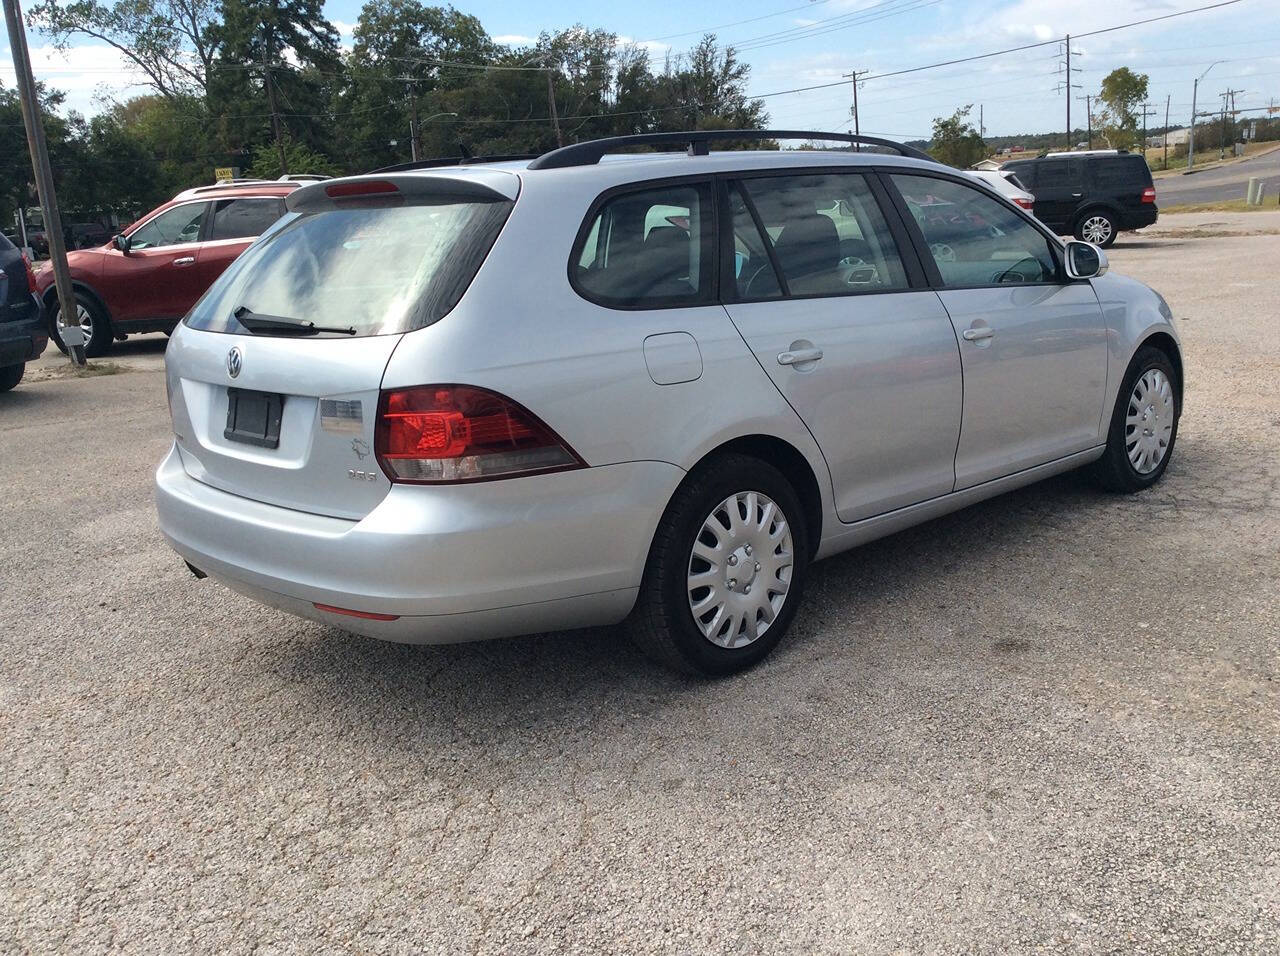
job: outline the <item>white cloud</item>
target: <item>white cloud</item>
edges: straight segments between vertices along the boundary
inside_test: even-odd
[[[536,38],[515,34],[505,34],[492,37],[495,42],[503,45],[516,46],[524,46],[536,43]]]
[[[77,46],[62,53],[50,44],[39,46],[29,45],[33,71],[38,81],[65,94],[63,112],[74,110],[89,116],[102,111],[104,102],[140,94],[146,81],[145,75],[114,48],[103,45]],[[0,56],[0,80],[11,90],[16,82],[11,50],[6,46]]]
[[[331,22],[341,37],[352,37],[356,24],[336,19]]]

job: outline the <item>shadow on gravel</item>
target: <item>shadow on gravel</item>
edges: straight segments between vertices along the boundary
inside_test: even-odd
[[[809,684],[808,669],[828,664],[854,681],[886,664],[880,658],[905,651],[886,645],[873,622],[902,614],[900,600],[931,590],[933,581],[946,577],[953,593],[973,568],[995,563],[993,555],[1023,544],[1031,532],[1084,536],[1076,513],[1108,498],[1080,475],[1066,475],[983,503],[814,565],[804,603],[790,634],[766,662],[749,673],[715,682],[674,675],[652,664],[630,645],[621,628],[601,628],[448,646],[411,646],[383,643],[303,624],[295,640],[270,652],[270,665],[320,720],[344,727],[367,727],[385,746],[435,749],[450,740],[469,750],[476,740],[500,738],[509,744],[551,733],[577,734],[618,720],[619,713],[645,718],[680,708],[714,706],[747,695],[767,712],[773,699],[783,708],[796,707],[795,693]],[[988,642],[971,649],[974,655],[995,653]],[[1012,644],[996,649],[1005,654],[1023,648]],[[865,631],[850,622],[870,621]]]

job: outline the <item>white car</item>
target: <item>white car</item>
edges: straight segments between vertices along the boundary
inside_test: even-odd
[[[999,170],[990,171],[969,171],[971,175],[987,184],[1021,208],[1032,211],[1034,206],[1034,195],[1026,189],[1013,172],[1007,172]]]

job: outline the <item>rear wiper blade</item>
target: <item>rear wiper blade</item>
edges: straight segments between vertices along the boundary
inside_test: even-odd
[[[355,335],[357,331],[354,327],[335,327],[319,326],[312,322],[285,317],[259,314],[255,313],[245,305],[233,311],[234,318],[252,332],[263,331],[271,331],[286,332],[298,335],[313,335],[321,333],[330,333]]]

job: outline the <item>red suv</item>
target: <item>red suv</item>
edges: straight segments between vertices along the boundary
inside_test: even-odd
[[[130,333],[171,331],[208,287],[252,241],[285,213],[284,198],[301,184],[299,180],[230,182],[188,190],[150,213],[102,246],[67,253],[76,294],[78,319],[85,336],[87,356],[102,356],[114,340]],[[66,353],[59,331],[63,323],[57,300],[52,269],[46,266],[37,275],[37,289],[47,308],[51,339]]]

